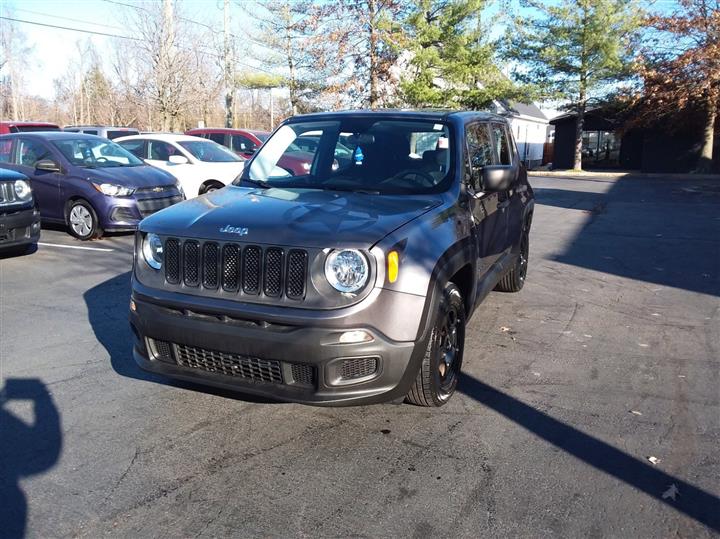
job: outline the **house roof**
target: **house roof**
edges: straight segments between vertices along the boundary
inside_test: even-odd
[[[531,117],[547,121],[547,117],[545,115],[535,103],[527,104],[511,100],[500,100],[501,106],[511,113],[519,115]]]

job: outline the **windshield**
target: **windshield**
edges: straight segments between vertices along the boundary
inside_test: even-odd
[[[337,121],[293,123],[282,126],[259,150],[243,179],[258,185],[286,188],[313,188],[317,189],[359,191],[377,194],[416,194],[438,192],[447,189],[451,160],[449,128],[446,124],[411,120],[382,120],[356,117]]]
[[[244,161],[231,151],[224,147],[214,142],[205,140],[200,140],[196,141],[182,141],[177,143],[198,160],[205,162],[237,162]]]
[[[102,168],[143,165],[145,163],[117,144],[104,139],[96,138],[80,138],[52,141],[54,145],[72,165],[88,168]]]

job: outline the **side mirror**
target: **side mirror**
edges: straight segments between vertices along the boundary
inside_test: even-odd
[[[180,155],[171,155],[168,159],[169,163],[178,165],[183,164],[187,164],[189,161],[186,156]]]
[[[482,170],[481,180],[483,190],[490,191],[498,191],[508,189],[512,183],[513,177],[515,171],[512,166],[506,165],[486,165]]]
[[[51,159],[44,159],[39,161],[35,165],[35,169],[50,172],[61,172],[60,166]]]

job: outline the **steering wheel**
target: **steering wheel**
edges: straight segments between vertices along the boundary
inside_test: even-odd
[[[389,183],[395,180],[401,180],[412,181],[411,177],[417,178],[421,180],[420,182],[424,187],[431,188],[436,185],[436,180],[428,173],[423,171],[411,169],[406,169],[379,183],[382,184]]]
[[[108,161],[109,160],[105,157],[102,156],[95,158],[95,161],[99,163],[103,163]]]

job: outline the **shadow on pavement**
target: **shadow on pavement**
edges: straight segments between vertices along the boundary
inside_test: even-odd
[[[272,404],[277,402],[250,395],[241,394],[183,381],[175,380],[142,370],[135,362],[132,355],[133,337],[128,317],[131,288],[130,284],[131,272],[128,271],[105,281],[83,293],[87,308],[89,321],[96,338],[108,352],[113,370],[121,376],[201,392],[248,402]]]
[[[602,472],[614,477],[681,512],[715,531],[720,533],[720,498],[639,460],[600,440],[529,406],[509,395],[482,382],[464,373],[457,390],[493,410],[542,439]]]
[[[720,182],[707,181],[646,179],[629,176],[616,180],[606,193],[589,192],[571,189],[539,187],[534,188],[538,205],[583,210],[589,214],[585,223],[563,251],[551,258],[557,262],[632,279],[716,296],[720,295]],[[577,178],[578,182],[587,182],[585,178]]]
[[[62,449],[62,436],[60,415],[45,385],[37,379],[8,378],[0,394],[0,538],[19,538],[25,536],[28,508],[28,503],[19,483],[21,478],[41,473],[53,467],[58,460]],[[30,400],[33,404],[34,420],[32,424],[28,424],[6,409],[7,403],[15,400]]]

